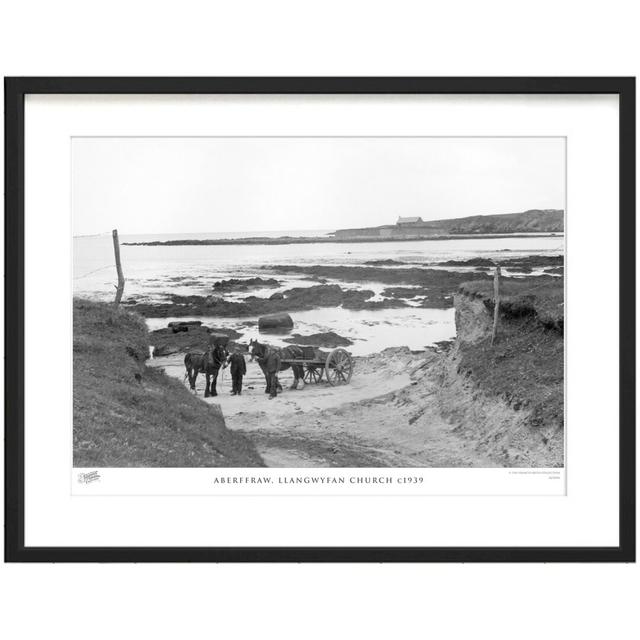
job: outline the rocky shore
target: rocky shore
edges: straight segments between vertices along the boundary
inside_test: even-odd
[[[374,296],[374,291],[366,289],[362,290],[344,289],[337,285],[314,285],[316,286],[294,288],[279,292],[267,298],[248,296],[239,301],[228,300],[221,296],[212,295],[208,296],[169,294],[168,302],[150,303],[124,301],[125,305],[148,317],[215,316],[223,317],[256,316],[282,312],[304,311],[322,307],[342,307],[353,310],[371,310],[403,307],[407,304],[400,300],[389,299],[381,300],[371,300]]]
[[[323,382],[290,391],[291,370],[280,374],[285,390],[271,403],[264,391],[264,378],[256,363],[249,362],[245,390],[240,398],[227,395],[223,376],[220,382],[221,395],[205,402],[219,405],[228,427],[248,437],[269,466],[312,466],[539,467],[562,467],[564,460],[564,325],[563,278],[534,278],[508,279],[503,289],[499,329],[496,341],[491,343],[493,315],[492,282],[481,278],[463,283],[454,291],[457,339],[417,353],[405,348],[390,348],[368,356],[355,358],[355,372],[349,386],[331,387]],[[169,328],[151,333],[150,340],[162,356],[152,363],[180,380],[184,375],[183,355],[186,350],[206,343],[209,331],[225,331],[214,327],[195,326],[184,333],[174,333]],[[305,335],[293,334],[286,342],[323,347],[348,346],[348,340],[331,332]],[[246,350],[246,341],[237,331],[227,330],[233,345]]]
[[[499,265],[503,268],[520,273],[530,273],[534,270],[544,270],[545,274],[553,274],[562,273],[562,268],[564,264],[564,256],[558,255],[551,255],[547,256],[529,256],[496,260],[487,258],[478,257],[465,260],[450,260],[437,263],[440,266],[490,268],[491,269]]]
[[[213,283],[210,295],[185,295],[170,293],[163,300],[151,302],[128,298],[123,303],[129,308],[145,316],[158,318],[196,316],[243,317],[285,312],[305,311],[317,308],[336,307],[357,311],[401,308],[408,306],[437,309],[450,308],[453,304],[453,295],[463,283],[476,282],[481,286],[491,287],[492,278],[491,271],[496,262],[481,257],[467,260],[442,262],[440,266],[453,269],[413,266],[397,266],[383,260],[385,266],[301,265],[269,265],[261,268],[274,276],[224,280]],[[502,279],[507,288],[511,283],[530,282],[538,286],[545,284],[552,286],[561,274],[563,260],[562,256],[532,256],[524,258],[507,258],[499,263],[511,273],[527,274],[534,270],[543,270],[543,274],[529,278],[506,276]],[[251,294],[251,290],[275,288],[281,285],[280,278],[292,275],[316,281],[315,285],[304,287],[294,287],[275,292],[267,297]],[[377,297],[366,283],[388,284]],[[330,281],[361,284],[361,289],[345,288]],[[469,267],[475,270],[460,270],[459,267]]]
[[[462,288],[456,295],[457,340],[416,354],[405,348],[389,348],[370,356],[355,358],[355,372],[350,384],[332,388],[325,383],[309,384],[296,390],[289,389],[290,371],[280,374],[285,390],[272,402],[264,392],[264,377],[255,363],[248,362],[245,390],[240,398],[228,395],[223,378],[219,383],[220,396],[201,401],[220,406],[227,427],[251,440],[268,466],[279,467],[561,467],[564,459],[563,368],[563,332],[547,329],[535,314],[525,319],[505,312],[496,344],[490,345],[492,313],[481,298]],[[176,378],[183,376],[182,353],[155,360],[154,364]],[[302,336],[295,336],[297,344],[303,342]],[[197,391],[202,398],[202,381]]]
[[[196,324],[163,328],[148,334],[156,356],[152,363],[182,382],[184,353],[203,350],[212,332],[228,336],[230,347],[247,353],[247,332],[255,332],[258,317],[276,313],[291,314],[319,309],[364,310],[455,307],[457,339],[422,350],[395,347],[355,359],[355,372],[349,385],[334,388],[322,382],[290,391],[291,371],[281,373],[285,391],[272,402],[264,392],[264,376],[255,362],[249,364],[245,391],[241,398],[228,395],[222,374],[220,396],[206,401],[219,406],[228,428],[245,436],[269,466],[453,466],[560,467],[564,460],[564,258],[558,255],[513,256],[506,253],[498,259],[481,256],[421,264],[385,258],[358,265],[314,264],[264,265],[246,276],[210,281],[191,276],[202,295],[169,294],[157,301],[125,300],[126,307],[150,318],[209,318],[210,327]],[[278,342],[329,349],[353,347],[353,341],[333,331],[301,330],[278,338]],[[494,313],[493,272],[498,263],[503,269],[498,335],[493,345],[490,339]],[[242,318],[229,329],[217,325],[215,318]],[[293,280],[311,286],[287,286]]]
[[[278,288],[282,283],[274,278],[268,278],[266,279],[259,277],[238,279],[234,278],[215,282],[213,286],[214,291],[228,292],[231,291],[245,291],[254,288]]]

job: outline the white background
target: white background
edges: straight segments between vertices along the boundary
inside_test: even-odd
[[[606,291],[613,283],[607,270],[594,268],[594,247],[599,263],[618,263],[618,113],[616,96],[253,96],[27,96],[25,113],[25,363],[39,361],[42,347],[42,308],[47,309],[47,333],[57,338],[47,343],[47,357],[56,364],[56,374],[47,384],[25,385],[25,545],[30,546],[159,546],[615,546],[618,542],[618,430],[602,431],[603,425],[615,424],[618,411],[617,349],[602,352],[598,370],[593,372],[590,345],[602,332],[601,316],[593,312],[593,291]],[[565,303],[567,351],[565,425],[567,441],[568,495],[548,497],[548,481],[541,477],[526,499],[513,497],[513,487],[487,489],[483,497],[468,489],[464,480],[479,470],[431,470],[432,477],[454,476],[459,495],[396,497],[383,494],[355,497],[350,490],[338,500],[306,497],[303,491],[285,499],[277,496],[246,497],[241,501],[215,496],[176,498],[166,494],[149,498],[148,470],[105,471],[105,492],[121,493],[123,477],[131,478],[129,498],[97,497],[82,499],[70,495],[71,413],[71,257],[70,138],[75,135],[271,135],[546,135],[567,137],[567,213],[566,269],[569,285]],[[180,473],[174,479],[182,494],[201,494],[203,474]],[[617,345],[617,286],[609,294],[607,341]],[[158,487],[171,475],[171,470],[158,470]],[[519,484],[519,476],[510,476],[503,483]],[[253,527],[256,518],[264,520],[269,526]]]
[[[505,2],[408,3],[333,2],[304,6],[297,2],[206,2],[12,3],[1,15],[0,59],[4,75],[275,75],[634,75],[638,73],[637,19],[630,2],[580,3],[539,2],[532,6]],[[392,637],[591,638],[631,636],[639,625],[636,610],[640,573],[637,566],[581,565],[435,566],[13,566],[0,568],[2,620],[12,638],[207,637]]]

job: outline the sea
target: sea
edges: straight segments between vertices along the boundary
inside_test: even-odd
[[[246,295],[266,296],[293,287],[310,286],[318,284],[304,275],[266,271],[261,267],[272,265],[338,265],[365,266],[366,262],[391,259],[415,267],[434,267],[434,263],[480,257],[496,259],[522,257],[532,255],[562,255],[565,251],[563,234],[475,238],[365,243],[319,243],[276,245],[234,245],[128,246],[123,243],[195,239],[216,239],[264,236],[318,237],[328,234],[329,230],[285,230],[272,232],[156,234],[120,235],[121,261],[126,281],[124,299],[134,298],[140,302],[162,302],[170,294],[212,296],[215,281],[232,278],[274,277],[283,283],[279,288],[248,290],[227,295],[230,300],[240,300]],[[304,335],[332,331],[353,341],[350,351],[355,355],[366,355],[390,347],[406,346],[416,351],[455,337],[454,309],[424,309],[413,305],[406,308],[356,311],[339,308],[326,308],[290,313],[295,323],[292,332]],[[116,277],[111,232],[98,235],[75,237],[73,243],[73,291],[75,296],[99,300],[114,300]],[[243,333],[242,341],[258,337],[274,345],[284,345],[283,336],[260,336],[258,332],[255,317],[150,318],[146,319],[150,330],[164,327],[174,319],[198,319],[208,326],[234,329]],[[379,299],[384,288],[390,285],[373,281],[354,283],[337,280],[328,280],[347,289],[368,289],[373,291],[372,300]],[[470,267],[446,267],[453,270],[467,271]],[[523,274],[505,272],[516,277]],[[527,275],[541,275],[535,271]]]

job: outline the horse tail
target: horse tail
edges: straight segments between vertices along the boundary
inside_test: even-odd
[[[184,383],[190,376],[191,364],[191,354],[187,353],[184,358],[185,372],[183,380]]]

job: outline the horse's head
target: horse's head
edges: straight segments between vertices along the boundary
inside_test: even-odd
[[[228,356],[228,352],[226,348],[223,344],[217,344],[214,349],[214,354],[215,358],[219,363],[223,363]]]
[[[225,361],[227,354],[227,350],[223,345],[219,344],[209,344],[206,351],[204,355],[204,360],[207,365],[214,366],[219,365]]]
[[[259,343],[257,339],[256,340],[250,339],[249,347],[249,351],[251,358],[251,362],[256,358],[260,358],[264,356],[265,350],[266,349],[265,345]]]

